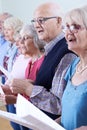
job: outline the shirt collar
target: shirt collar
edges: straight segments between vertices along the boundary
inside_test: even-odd
[[[57,43],[59,41],[64,38],[64,33],[63,32],[61,33],[54,39],[45,45],[44,50],[45,48],[45,55],[47,55]]]

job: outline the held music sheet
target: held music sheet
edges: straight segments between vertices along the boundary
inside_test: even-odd
[[[35,130],[66,130],[62,127],[49,117],[36,107],[30,102],[23,97],[22,95],[18,94],[17,100],[16,111],[17,109],[17,114],[7,113],[9,112],[3,111],[0,110],[0,117],[2,117],[6,119],[20,124],[27,127],[32,129]]]

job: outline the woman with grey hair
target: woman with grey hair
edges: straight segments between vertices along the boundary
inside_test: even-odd
[[[4,57],[4,61],[3,65],[5,66],[2,66],[10,72],[12,69],[13,63],[16,56],[18,52],[15,42],[15,38],[16,38],[18,34],[19,36],[19,33],[23,25],[22,21],[19,19],[15,17],[11,17],[7,19],[4,21],[4,36],[5,40],[9,41],[8,42],[8,45],[5,56]]]
[[[87,130],[87,124],[86,126],[82,125],[82,126],[74,130]],[[83,12],[84,10],[86,14],[87,10],[87,5],[86,5],[81,8],[83,8]],[[87,18],[87,15],[86,16]],[[86,24],[86,26],[87,26],[87,25]]]
[[[3,66],[7,71],[11,72],[13,65],[14,62],[16,57],[17,57],[18,53],[18,49],[15,43],[15,39],[19,33],[23,25],[23,23],[19,18],[15,17],[11,17],[7,18],[4,22],[4,26],[3,24],[4,28],[4,38],[8,43],[5,53],[3,56]],[[14,105],[6,105],[7,111],[10,112],[14,113],[15,111]],[[20,126],[18,124],[11,122],[11,126],[12,126],[14,130],[20,130]]]
[[[82,130],[87,129],[87,91],[87,7],[85,6],[86,7],[78,8],[74,9],[68,12],[67,13],[64,19],[65,25],[65,38],[66,38],[69,50],[70,50],[77,54],[78,56],[72,63],[69,68],[66,74],[64,79],[65,79],[66,86],[65,89],[62,99],[62,109],[61,124],[65,129],[70,130]]]
[[[34,25],[29,25],[27,24],[26,26],[25,24],[20,32],[21,38],[24,34],[25,31],[27,35],[32,35],[30,36],[34,38],[33,39],[35,46],[41,50],[43,52],[44,52],[44,48],[45,42],[40,40],[39,39],[34,27],[32,26]]]
[[[28,76],[29,76],[29,73],[32,73],[30,74],[34,76],[32,77],[33,76],[29,77],[28,77],[25,78],[32,79],[34,81],[36,78],[37,73],[42,62],[44,58],[44,52],[43,54],[44,46],[44,42],[39,40],[38,36],[33,26],[34,25],[24,25],[20,32],[19,43],[19,45],[21,49],[21,53],[22,53],[18,58],[22,55],[23,56],[23,60],[24,60],[28,57],[31,58],[31,59],[28,64],[26,71],[26,73],[28,73],[27,77]],[[14,70],[15,72],[15,69]],[[17,79],[17,76],[16,77]]]

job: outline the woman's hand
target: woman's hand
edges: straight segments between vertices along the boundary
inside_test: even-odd
[[[12,93],[11,89],[10,88],[10,87],[6,84],[2,86],[3,92],[4,90],[5,95],[11,95]]]
[[[58,118],[54,121],[57,122],[59,125],[61,121],[61,117]]]
[[[0,94],[0,106],[3,106],[9,104],[15,104],[16,102],[17,96],[13,95],[8,95]]]
[[[15,95],[5,95],[5,98],[6,104],[15,104],[17,99],[17,96]]]

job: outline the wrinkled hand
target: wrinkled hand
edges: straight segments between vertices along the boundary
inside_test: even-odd
[[[87,126],[81,126],[81,127],[74,129],[77,130],[87,130]]]
[[[30,96],[33,88],[33,85],[28,81],[30,80],[24,79],[13,79],[9,82],[11,83],[9,84],[12,91],[14,93],[19,94],[17,93],[25,94],[29,96]]]
[[[5,96],[4,94],[0,94],[0,106],[6,105]]]
[[[5,95],[9,95],[10,94],[11,96],[12,92],[9,86],[5,84],[5,85],[2,86],[3,92],[4,90]]]
[[[5,98],[6,104],[15,104],[16,102],[17,96],[13,95],[5,95]]]

